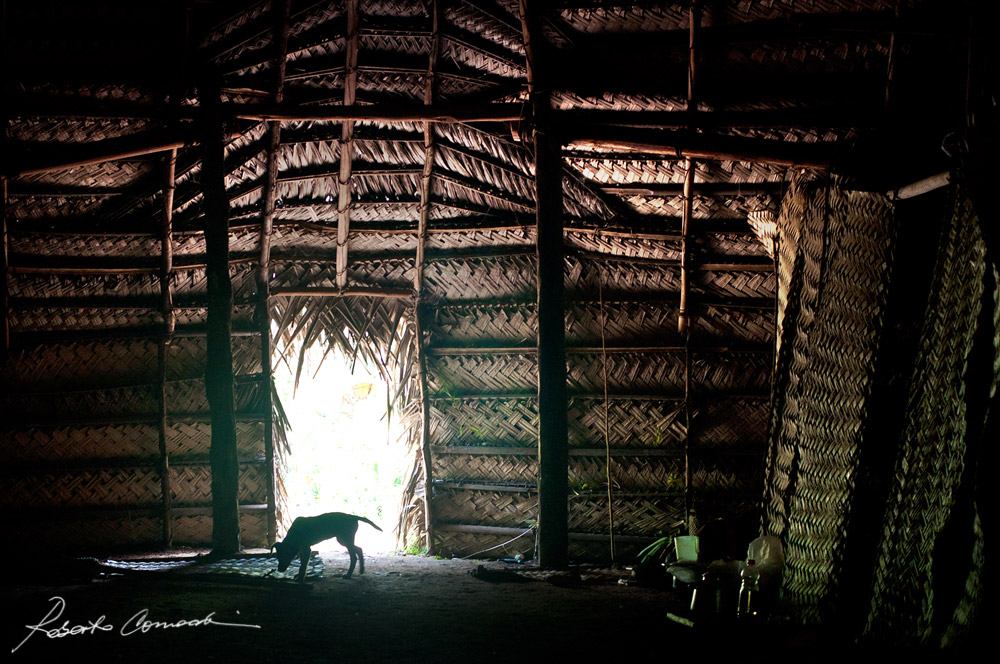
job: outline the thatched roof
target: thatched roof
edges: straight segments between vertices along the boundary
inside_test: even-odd
[[[537,519],[538,330],[535,130],[543,121],[561,145],[568,412],[571,555],[607,558],[611,533],[624,559],[653,537],[687,527],[692,514],[759,521],[772,397],[779,272],[775,220],[788,187],[841,175],[840,185],[884,194],[950,166],[942,141],[957,129],[967,98],[966,14],[945,3],[884,0],[784,0],[698,4],[593,0],[526,3],[538,18],[537,41],[526,50],[527,21],[517,0],[273,0],[261,2],[135,3],[7,2],[4,23],[5,322],[10,350],[3,368],[6,419],[2,453],[11,480],[5,506],[35,519],[24,525],[49,541],[65,535],[106,545],[209,542],[208,403],[205,396],[207,278],[210,174],[202,170],[205,125],[221,122],[233,306],[233,351],[244,543],[266,544],[281,514],[281,488],[270,488],[272,405],[269,368],[261,361],[261,334],[275,320],[278,353],[316,342],[362,348],[396,383],[405,414],[430,426],[427,440],[414,427],[414,468],[404,529],[423,529],[424,472],[434,478],[430,502],[439,551],[467,554],[503,542]],[[549,95],[550,114],[537,118],[529,91]],[[677,324],[682,299],[691,310],[689,335]]]

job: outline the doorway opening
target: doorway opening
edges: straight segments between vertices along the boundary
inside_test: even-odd
[[[406,426],[389,406],[391,397],[390,386],[374,365],[358,354],[351,357],[338,346],[331,349],[317,342],[303,351],[298,386],[295,379],[296,367],[283,361],[278,362],[273,375],[276,390],[291,428],[286,433],[289,451],[283,478],[290,520],[297,516],[310,516],[328,512],[345,512],[366,517],[383,528],[381,533],[363,522],[359,525],[356,543],[367,553],[383,553],[395,550],[396,542],[393,531],[399,519],[400,503],[410,464],[406,450]],[[316,545],[313,550],[345,550],[334,538]]]

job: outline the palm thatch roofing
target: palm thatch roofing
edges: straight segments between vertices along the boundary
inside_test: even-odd
[[[537,522],[539,507],[539,290],[543,191],[538,135],[550,136],[558,151],[556,209],[561,211],[564,286],[569,556],[626,560],[648,542],[721,516],[758,529],[765,485],[768,440],[781,436],[782,360],[775,352],[779,317],[799,314],[778,301],[781,251],[796,259],[777,227],[783,196],[830,184],[895,199],[905,185],[952,168],[953,144],[982,81],[968,45],[970,8],[919,0],[796,0],[620,3],[607,0],[293,0],[154,3],[7,1],[3,21],[4,366],[3,501],[21,535],[71,549],[211,543],[211,427],[205,368],[210,361],[211,227],[227,229],[240,528],[243,546],[268,546],[290,517],[282,508],[283,417],[270,388],[271,363],[312,343],[336,344],[374,360],[396,387],[399,409],[413,424],[413,469],[400,538],[423,537],[439,553],[464,555],[503,543]],[[503,552],[533,554],[534,538],[523,538]],[[204,161],[212,140],[222,144],[221,164]],[[880,300],[863,289],[846,297]]]

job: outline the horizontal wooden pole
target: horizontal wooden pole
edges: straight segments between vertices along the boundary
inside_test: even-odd
[[[437,445],[432,447],[431,451],[436,454],[455,455],[492,455],[515,456],[538,456],[537,446],[530,447],[468,446],[449,446]],[[613,448],[609,451],[611,456],[628,457],[670,457],[683,456],[683,449],[650,448]],[[606,448],[569,448],[568,452],[569,456],[588,457],[598,456],[602,457],[609,453]]]
[[[646,353],[682,353],[688,350],[697,354],[732,353],[771,353],[770,344],[741,345],[727,346],[670,345],[654,346],[566,346],[566,353],[576,355]],[[432,347],[427,349],[427,354],[433,356],[515,355],[529,355],[537,353],[537,346],[483,347],[473,347]]]
[[[475,122],[508,122],[520,120],[525,112],[522,104],[498,104],[464,105],[457,104],[405,105],[389,105],[385,104],[338,106],[299,106],[288,104],[224,104],[222,110],[224,114],[235,118],[263,121],[322,121],[337,122],[348,121],[421,122],[444,123]]]
[[[784,166],[795,166],[825,170],[831,167],[834,146],[822,143],[802,143],[693,133],[685,131],[673,131],[602,126],[596,124],[562,125],[562,142],[565,147],[582,147],[643,152],[675,156],[679,160],[686,158],[755,162]]]
[[[528,529],[470,524],[438,524],[435,529],[440,532],[448,532],[514,537],[523,533]],[[569,539],[580,541],[607,541],[611,538],[607,534],[574,532],[570,531],[568,535]],[[657,535],[624,535],[615,533],[615,541],[627,543],[648,543],[656,539]]]
[[[789,183],[784,181],[773,181],[769,182],[757,182],[735,183],[728,182],[714,183],[695,183],[692,190],[695,195],[709,197],[766,196],[781,194],[787,188]],[[684,183],[629,183],[607,184],[601,185],[600,189],[606,193],[622,196],[647,196],[678,197],[683,195]]]
[[[410,299],[414,294],[411,289],[350,287],[342,289],[335,287],[278,287],[273,289],[270,294],[271,297],[306,297],[329,298],[359,296],[364,297]]]
[[[656,394],[648,393],[627,393],[615,394],[581,393],[569,394],[569,400],[579,399],[592,400],[630,401],[671,402],[681,403],[685,400],[682,392]],[[494,401],[537,400],[537,393],[464,393],[460,394],[434,394],[427,396],[430,401],[437,403],[466,400],[475,401]],[[699,400],[727,401],[750,400],[770,400],[770,392],[748,393],[722,393],[700,392],[694,395],[694,399]]]
[[[567,109],[553,111],[560,122],[642,128],[669,129],[686,129],[693,127],[705,129],[740,128],[847,128],[872,126],[881,119],[873,112],[854,109],[788,109],[744,111],[634,111],[595,109]]]
[[[943,172],[899,188],[888,193],[888,197],[893,200],[905,200],[919,196],[949,185],[951,182],[951,172]]]

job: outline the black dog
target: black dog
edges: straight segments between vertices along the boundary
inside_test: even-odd
[[[312,553],[310,546],[336,536],[338,542],[346,547],[350,556],[350,567],[343,579],[350,579],[357,563],[359,564],[359,573],[364,575],[364,559],[362,549],[354,544],[354,540],[359,521],[363,521],[380,531],[379,527],[367,518],[338,512],[311,517],[297,517],[293,522],[284,540],[275,543],[272,547],[272,552],[276,550],[278,559],[278,570],[284,573],[297,553],[300,560],[300,568],[297,580],[301,582],[305,578],[308,562]]]

